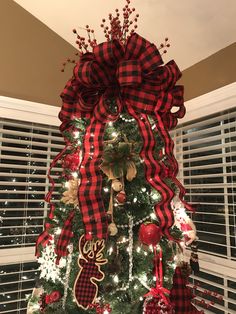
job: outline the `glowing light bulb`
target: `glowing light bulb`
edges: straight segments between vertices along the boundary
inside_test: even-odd
[[[55,233],[56,235],[60,235],[61,231],[61,228],[57,228],[56,232]]]
[[[102,313],[104,314],[108,314],[110,313],[106,310]]]
[[[79,137],[80,132],[79,131],[75,131],[74,133],[74,137],[77,138]]]
[[[112,135],[114,137],[116,137],[118,134],[116,132],[112,132],[111,136]]]
[[[76,178],[78,177],[78,173],[77,172],[73,172],[72,175],[75,179]]]
[[[140,253],[141,249],[139,246],[136,248],[137,253]]]
[[[68,180],[65,184],[65,187],[68,188],[69,188],[70,184]]]
[[[155,213],[151,213],[150,216],[152,219],[156,219],[156,214]]]
[[[116,283],[120,282],[119,281],[119,279],[117,275],[116,274],[113,278],[113,281]]]

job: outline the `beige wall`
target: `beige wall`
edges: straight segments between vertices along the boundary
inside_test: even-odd
[[[180,82],[185,86],[185,100],[188,100],[216,89],[229,84],[236,81],[236,43],[235,43],[221,50],[207,58],[194,65],[183,71],[183,76]]]
[[[23,99],[58,106],[61,104],[59,96],[66,82],[71,75],[71,66],[63,73],[60,72],[61,63],[68,57],[72,57],[75,52],[74,48],[46,26],[21,7],[11,0],[0,0],[0,38],[1,42],[0,57],[0,95]],[[190,99],[236,81],[236,43],[227,47],[206,59],[185,70],[181,81],[185,86],[185,100]]]
[[[60,100],[59,95],[64,86],[70,72],[60,73],[61,63],[68,57],[73,56],[75,49],[55,33],[29,13],[17,4],[11,0],[0,0],[0,91],[0,95],[23,99],[53,105],[60,105]]]

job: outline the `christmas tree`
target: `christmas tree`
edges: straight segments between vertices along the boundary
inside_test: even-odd
[[[117,8],[115,15],[109,14],[108,23],[104,18],[101,25],[107,41],[97,45],[93,29],[86,25],[87,41],[74,30],[77,38],[79,61],[67,60],[75,65],[72,76],[61,95],[63,102],[59,117],[62,122],[60,129],[65,139],[65,148],[56,157],[50,166],[49,177],[52,187],[46,197],[50,207],[44,230],[37,240],[36,253],[40,267],[40,278],[29,302],[28,313],[125,313],[199,313],[191,303],[193,295],[187,285],[189,266],[183,259],[184,246],[193,244],[196,238],[196,230],[184,209],[192,210],[191,206],[183,200],[185,189],[176,178],[178,171],[178,165],[173,153],[174,144],[170,136],[169,132],[185,114],[183,99],[183,87],[175,84],[182,74],[173,60],[164,65],[161,56],[169,46],[168,39],[158,48],[136,33],[138,16],[128,0],[121,14]],[[54,171],[54,167],[61,165],[62,171],[59,175]],[[58,202],[54,198],[55,191],[61,196]],[[192,254],[192,266],[196,261],[196,253]]]

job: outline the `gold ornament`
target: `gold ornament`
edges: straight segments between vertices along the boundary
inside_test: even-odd
[[[111,236],[115,236],[118,232],[118,231],[117,227],[114,222],[113,222],[109,224],[108,229],[110,233]]]
[[[120,192],[122,190],[123,186],[121,182],[117,179],[113,179],[112,181],[112,185],[111,185],[113,190],[117,192]]]
[[[63,197],[61,199],[62,202],[66,204],[74,204],[76,207],[78,204],[78,194],[77,196],[78,191],[78,187],[79,183],[78,184],[78,179],[73,179],[68,181],[68,187],[66,191],[64,192],[63,193]]]

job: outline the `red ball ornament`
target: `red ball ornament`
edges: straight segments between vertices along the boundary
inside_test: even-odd
[[[156,224],[150,223],[146,223],[148,224],[143,224],[140,226],[139,233],[139,240],[140,240],[142,244],[150,245],[154,245],[154,246],[158,244],[162,236],[160,228]]]
[[[61,291],[54,291],[52,292],[48,295],[45,296],[45,300],[46,304],[50,304],[56,302],[60,300],[62,296],[60,292]]]
[[[119,204],[124,204],[126,200],[126,195],[125,191],[121,191],[116,195],[116,199]]]
[[[50,294],[51,300],[52,302],[56,302],[60,300],[62,296],[60,292],[61,291],[54,291]]]

